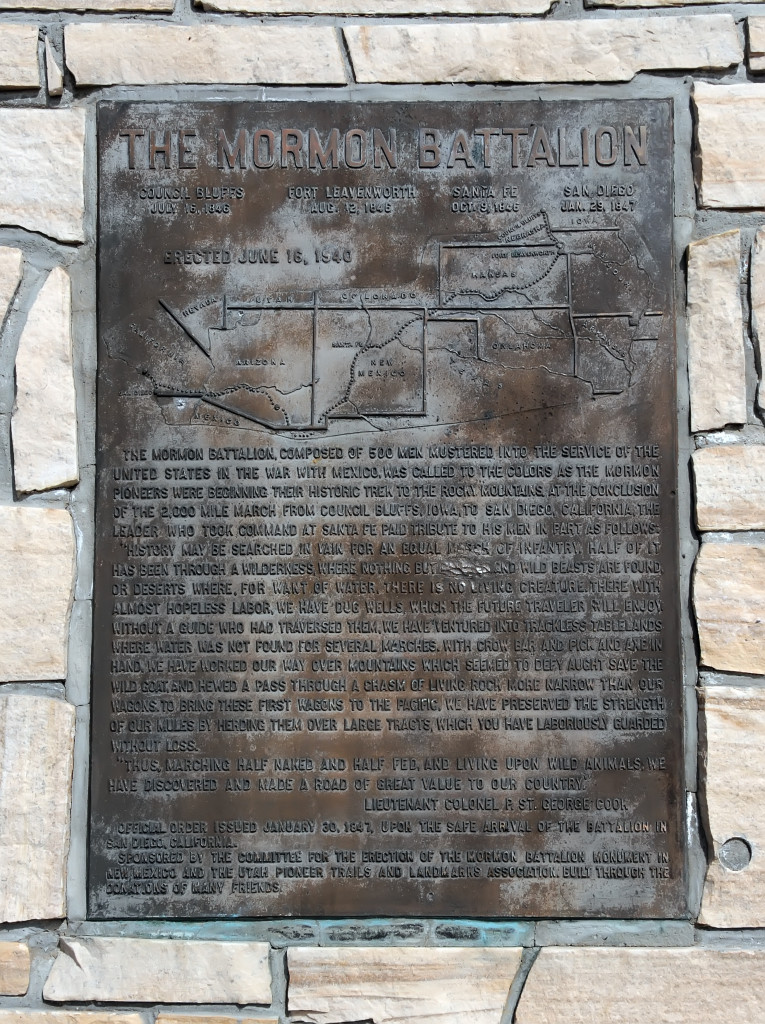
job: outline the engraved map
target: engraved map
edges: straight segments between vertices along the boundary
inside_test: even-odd
[[[553,389],[557,378],[574,378],[588,385],[593,396],[624,393],[652,358],[663,314],[652,307],[653,284],[638,243],[618,228],[552,229],[547,214],[541,210],[490,241],[449,241],[437,243],[438,301],[430,306],[414,292],[389,295],[382,291],[343,302],[314,292],[254,302],[226,294],[176,310],[160,298],[159,305],[177,326],[177,348],[159,359],[149,344],[142,346],[131,339],[130,357],[149,384],[135,393],[154,394],[168,423],[191,423],[201,402],[271,430],[326,430],[332,420],[423,416],[428,414],[428,360],[437,357],[456,381],[480,378],[484,388],[500,388],[513,371],[544,370]]]

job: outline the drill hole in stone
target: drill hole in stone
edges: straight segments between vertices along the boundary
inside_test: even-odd
[[[739,837],[733,837],[725,842],[720,849],[719,854],[719,859],[723,866],[729,870],[734,871],[740,871],[745,869],[749,865],[752,855],[752,851],[750,845],[743,839]]]

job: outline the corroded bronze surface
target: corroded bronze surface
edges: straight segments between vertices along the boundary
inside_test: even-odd
[[[297,915],[676,916],[684,911],[671,179],[671,104],[664,101],[541,102],[308,104],[304,103],[117,104],[100,106],[98,468],[93,693],[93,748],[89,894],[93,917],[189,917]]]

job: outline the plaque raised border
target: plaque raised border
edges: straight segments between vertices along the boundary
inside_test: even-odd
[[[681,667],[679,605],[671,100],[512,100],[466,102],[134,102],[99,104],[99,339],[89,909],[91,918],[336,916],[675,917],[685,914]]]

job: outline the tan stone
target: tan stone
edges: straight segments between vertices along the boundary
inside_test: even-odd
[[[63,918],[67,909],[65,894],[75,715],[75,708],[64,701],[42,696],[0,693],[0,922]]]
[[[73,583],[75,547],[71,518],[68,511],[24,506],[0,506],[0,681],[64,679],[66,674],[67,633]]]
[[[729,2],[729,0],[586,0],[586,7],[599,7],[630,8],[671,7],[720,4]],[[761,0],[749,0],[749,2],[761,2]]]
[[[93,937],[61,939],[60,949],[44,987],[43,998],[56,1003],[67,1001],[271,1004],[271,978],[269,962],[269,945],[264,942],[180,940]]]
[[[47,85],[49,94],[53,96],[60,96],[63,92],[63,74],[55,56],[48,37],[46,35],[45,42],[45,56]]]
[[[29,948],[25,943],[15,942],[0,942],[0,995],[11,996],[24,995],[28,989],[30,977],[30,953]]]
[[[697,525],[700,531],[721,530],[765,530],[765,445],[743,445],[731,444],[707,447],[693,453],[693,466],[696,498],[695,505]]]
[[[79,108],[61,109],[2,108],[0,112],[0,224],[20,226],[65,242],[84,241],[84,199],[83,170],[85,127],[85,111]]]
[[[27,88],[39,88],[40,82],[37,52],[38,48],[38,27],[34,24],[2,24],[0,28],[0,89]]]
[[[228,24],[187,26],[130,22],[112,23],[68,24],[65,29],[65,48],[67,65],[79,85],[146,84],[157,83],[200,83],[345,84],[346,78],[337,36],[333,28],[316,26]]]
[[[14,458],[14,479],[17,492],[26,493],[73,485],[78,481],[77,446],[77,417],[72,358],[71,317],[71,288],[69,276],[62,268],[55,268],[48,276],[33,305],[20,338],[16,360],[16,396],[11,423]]]
[[[24,260],[21,250],[8,247],[0,247],[0,330],[4,323],[21,280]]]
[[[716,429],[729,424],[740,424],[746,422],[746,391],[743,322],[740,293],[740,231],[734,230],[700,240],[689,245],[687,294],[691,427],[693,431]]]
[[[707,686],[701,690],[700,704],[703,717],[702,740],[703,762],[702,794],[712,846],[699,921],[707,926],[725,928],[765,926],[765,818],[761,812],[765,802],[765,691],[754,687]],[[748,866],[732,871],[719,856],[722,846],[730,839],[743,839],[751,849],[752,857]]]
[[[155,1024],[279,1024],[277,1017],[239,1017],[204,1014],[206,1015],[178,1014],[160,1012],[157,1016]]]
[[[175,0],[33,0],[34,10],[61,11],[121,11],[172,12]],[[0,0],[0,10],[29,10],[32,5],[28,0]]]
[[[515,1024],[636,1024],[641,1021],[652,1024],[679,1024],[694,1021],[705,1023],[748,1024],[762,1019],[765,1008],[765,952],[739,949],[722,951],[696,948],[626,948],[548,947],[541,950],[526,982],[516,1013]]]
[[[106,1011],[90,1011],[62,1010],[0,1009],[0,1024],[146,1024],[146,1020],[140,1013],[122,1013]]]
[[[759,16],[752,16],[747,19],[749,63],[751,71],[758,72],[765,70],[765,17]]]
[[[765,207],[765,85],[756,84],[714,85],[698,82],[694,86],[693,97],[697,120],[699,204],[705,207],[752,208]]]
[[[742,53],[733,19],[727,14],[692,17],[613,19],[488,22],[347,26],[344,31],[358,82],[473,82],[488,81],[521,82],[627,81],[643,69],[725,68],[742,60]]]
[[[489,14],[526,15],[544,13],[552,7],[552,0],[201,0],[201,6],[207,10],[257,14],[306,14],[391,16],[396,15],[463,15],[468,14],[485,15]]]
[[[765,226],[757,230],[751,251],[750,262],[750,294],[752,338],[757,351],[760,373],[756,401],[760,413],[765,412],[765,394],[763,390],[763,372],[765,353]]]
[[[696,561],[693,586],[693,598],[703,665],[725,671],[765,675],[765,545],[726,543],[704,540]]]
[[[519,966],[522,950],[518,948],[294,947],[288,950],[288,1010],[291,1017],[323,1024],[341,1021],[373,1020],[375,1024],[464,1024],[499,1024],[511,984]]]

